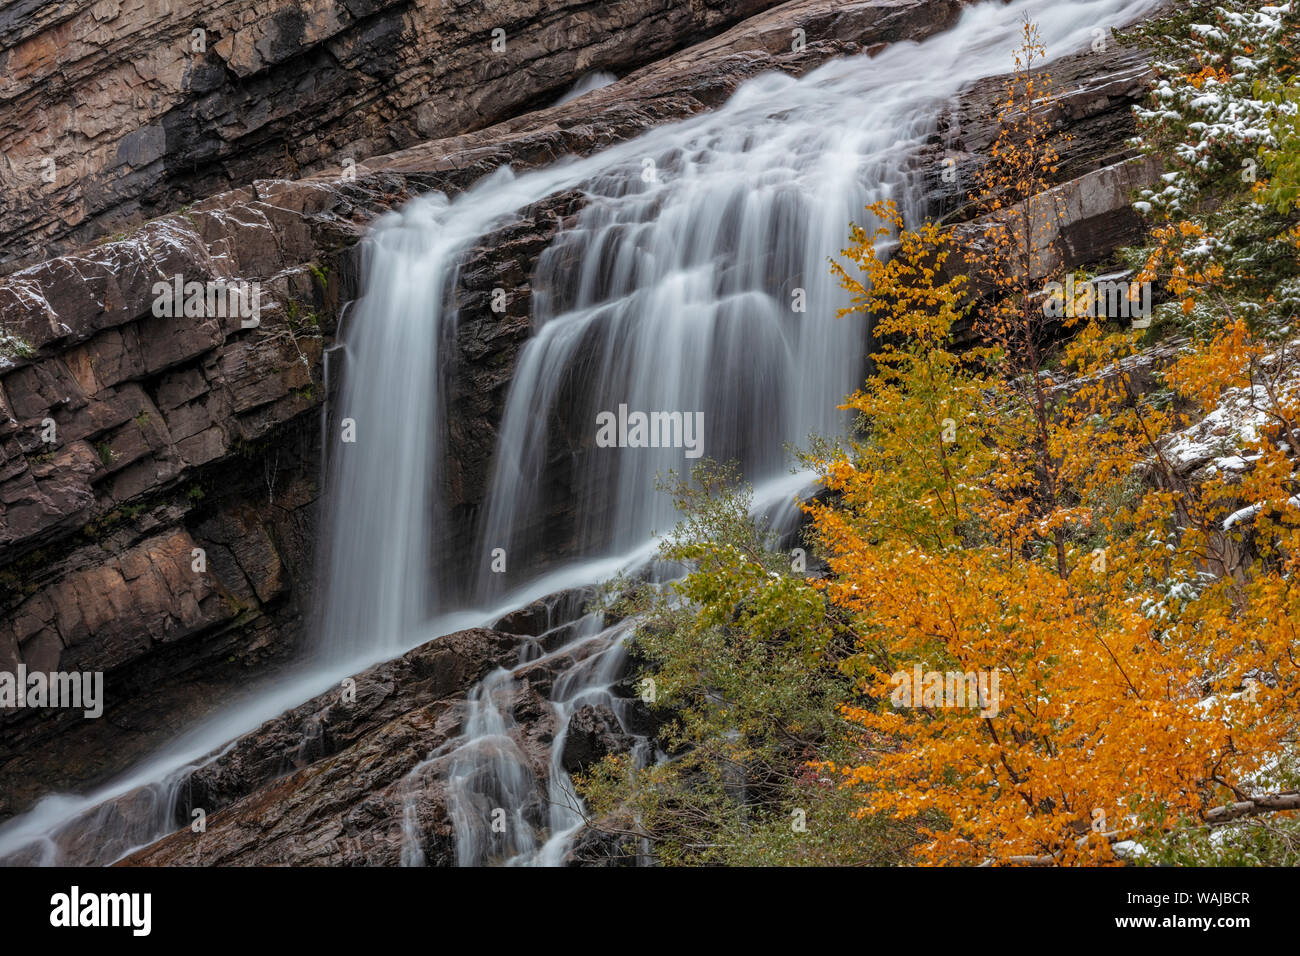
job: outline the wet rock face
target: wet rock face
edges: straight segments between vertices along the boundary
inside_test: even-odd
[[[452,852],[443,789],[437,773],[406,778],[437,746],[461,732],[467,690],[493,669],[515,664],[525,638],[478,627],[448,635],[371,668],[268,721],[200,765],[173,788],[143,788],[126,792],[53,836],[64,860],[86,865],[105,865],[168,829],[178,831],[128,859],[128,863],[252,864],[311,863],[396,865],[401,860],[404,807],[420,799],[421,813],[432,814],[426,844],[434,862],[451,862],[437,855]],[[0,861],[6,864],[34,863],[39,848]],[[196,833],[191,821],[206,814],[206,829]]]
[[[374,667],[354,677],[355,686],[343,685],[281,715],[240,740],[220,758],[192,773],[175,808],[179,824],[189,820],[194,807],[213,814],[289,772],[337,756],[398,721],[405,733],[414,726],[414,711],[434,704],[439,716],[449,708],[448,700],[461,698],[467,689],[491,669],[512,663],[518,657],[519,637],[488,629],[472,629],[452,634],[422,646],[397,659]],[[443,730],[453,730],[456,726],[450,715],[443,723]]]
[[[1051,226],[1034,237],[1038,244],[1031,255],[1037,282],[1065,268],[1104,263],[1121,247],[1140,241],[1146,226],[1131,205],[1135,191],[1154,182],[1162,171],[1158,160],[1140,157],[1127,141],[1136,131],[1132,109],[1145,95],[1153,76],[1144,52],[1119,46],[1111,39],[1104,48],[1071,56],[1054,63],[1050,74],[1056,102],[1041,112],[1046,125],[1059,137],[1056,142],[1060,158],[1051,189],[1032,200],[1033,217]],[[980,215],[968,196],[978,185],[978,173],[998,132],[995,120],[1005,77],[990,77],[975,84],[940,118],[936,137],[916,158],[929,216],[953,226],[960,243],[978,244],[993,222],[1006,214]],[[967,319],[953,328],[958,344],[975,344],[975,336]],[[969,274],[962,256],[952,255],[945,264],[945,275]]]
[[[146,226],[131,237],[39,264],[0,280],[0,316],[6,333],[24,341],[24,352],[0,357],[0,668],[104,671],[106,710],[101,720],[72,720],[66,712],[16,711],[0,715],[0,819],[19,810],[43,791],[93,783],[158,742],[173,719],[189,718],[222,699],[211,691],[218,674],[235,683],[294,649],[309,612],[321,464],[318,408],[323,396],[322,353],[355,272],[350,249],[373,214],[410,196],[399,178],[378,176],[367,185],[300,186],[266,183],[220,196]],[[243,281],[259,285],[260,317],[250,329],[239,315],[158,314],[155,284],[180,276],[184,282]]]
[[[85,181],[0,192],[0,259],[51,241],[70,245],[142,210],[161,211],[232,182],[240,185],[114,238],[0,277],[0,432],[0,669],[105,669],[106,716],[99,720],[32,711],[0,716],[0,821],[49,791],[89,787],[142,757],[253,677],[273,676],[309,630],[324,435],[337,435],[337,419],[321,422],[327,360],[341,314],[359,293],[360,240],[377,216],[432,188],[454,194],[503,164],[526,170],[592,151],[719,105],[745,80],[770,69],[798,75],[831,58],[942,30],[960,13],[960,0],[793,0],[718,33],[728,20],[772,5],[758,2],[538,7],[507,32],[508,49],[529,51],[528,69],[495,73],[497,60],[448,58],[431,42],[410,62],[431,16],[457,17],[465,58],[487,36],[464,40],[481,5],[364,2],[279,8],[233,0],[211,14],[242,27],[226,34],[209,27],[207,54],[185,68],[174,95],[148,85],[148,103],[108,109],[138,79],[124,52],[133,33],[143,49],[184,36],[129,3],[0,6],[0,148],[5,185],[44,148],[84,163]],[[383,709],[365,726],[323,705],[191,780],[194,798],[221,807],[248,800],[243,820],[272,815],[289,792],[305,811],[337,797],[348,810],[299,848],[289,821],[263,849],[255,828],[232,831],[223,859],[396,861],[400,848],[388,812],[404,813],[410,793],[385,790],[458,725],[451,702],[480,672],[468,664],[424,704]],[[548,196],[466,250],[454,303],[459,310],[446,496],[464,543],[486,489],[498,428],[518,353],[531,335],[531,280],[540,254],[582,209],[581,192]],[[1116,51],[1063,66],[1071,91],[1058,120],[1077,135],[1053,200],[1069,211],[1060,244],[1070,265],[1098,261],[1136,233],[1127,190],[1152,170],[1120,165],[1128,106],[1142,90],[1144,65]],[[173,277],[260,283],[261,324],[245,329],[238,318],[153,315],[155,282]],[[991,139],[988,84],[962,97],[934,143],[974,164]],[[719,34],[571,102],[482,126],[567,88],[575,72],[639,64],[697,37],[700,30]],[[105,119],[52,146],[58,109],[37,123],[33,96],[67,104],[110,75],[89,113]],[[449,858],[445,802],[433,774],[413,800],[429,862]],[[566,768],[625,745],[596,712],[573,717]],[[517,704],[534,742],[564,732],[545,720],[546,668],[538,669]],[[345,147],[363,161],[352,179],[334,170],[292,180],[255,180],[286,152],[301,172],[335,161]],[[556,608],[541,602],[496,624],[500,631],[540,635],[554,624]],[[936,213],[969,219],[941,181],[930,190]],[[517,652],[481,635],[492,667]],[[541,43],[580,18],[575,39]],[[933,155],[917,159],[921,176],[942,168]],[[56,48],[75,69],[53,77]],[[791,29],[805,29],[808,47],[792,51]],[[495,289],[507,291],[504,312],[490,308]],[[285,97],[285,81],[317,77]],[[590,32],[592,17],[609,33],[603,40]],[[131,133],[134,116],[157,117]]]
[[[1053,182],[1066,182],[1134,157],[1135,151],[1126,141],[1137,132],[1132,109],[1145,95],[1153,76],[1144,52],[1120,46],[1111,39],[1102,49],[1065,57],[1053,63],[1049,74],[1056,103],[1038,111],[1047,128],[1063,136],[1056,142],[1060,156]],[[976,83],[939,116],[935,138],[917,159],[930,216],[949,224],[970,220],[976,213],[967,196],[977,185],[977,175],[998,132],[995,120],[1004,91],[1005,77],[990,77]]]
[[[567,772],[572,773],[597,763],[607,755],[625,753],[632,748],[634,741],[631,735],[624,732],[615,714],[606,706],[584,705],[576,710],[570,719],[561,762]]]
[[[106,718],[97,722],[25,711],[10,719],[0,753],[0,819],[19,811],[44,791],[99,782],[157,742],[177,720],[191,719],[222,698],[221,687],[272,667],[295,649],[309,624],[322,434],[335,434],[339,421],[320,422],[326,362],[340,312],[359,293],[360,255],[356,244],[375,217],[432,188],[455,193],[502,164],[522,169],[548,164],[564,153],[586,154],[721,103],[746,79],[771,68],[795,74],[879,42],[923,36],[947,26],[959,10],[958,0],[864,0],[831,6],[823,0],[795,0],[583,97],[472,133],[433,141],[358,165],[355,178],[338,170],[298,180],[261,180],[201,201],[129,233],[0,277],[0,327],[16,343],[0,352],[0,665],[106,667]],[[518,352],[531,334],[531,276],[541,252],[579,211],[584,198],[577,192],[553,196],[524,211],[466,251],[456,295],[459,358],[452,381],[447,499],[461,539],[467,540],[487,483],[498,426]],[[179,276],[187,282],[258,282],[261,325],[248,330],[237,317],[154,316],[155,284]],[[244,70],[243,89],[299,60],[293,22],[256,17],[257,40],[244,47],[218,41],[208,49]],[[765,4],[692,4],[663,3],[646,15],[643,26],[677,24],[635,54],[644,59],[691,39],[697,26]],[[50,30],[81,30],[78,7],[58,22],[44,9],[30,24],[0,19],[0,43],[27,44],[26,77],[45,67],[33,52]],[[410,7],[348,8],[336,24],[307,7],[301,36],[326,45],[345,35],[355,15],[377,30],[386,14]],[[601,11],[609,43],[582,67],[610,66],[628,36],[627,5]],[[216,117],[235,107],[221,100],[224,78],[198,69],[190,73]],[[116,29],[129,21],[149,43],[141,9],[112,7],[100,11]],[[595,13],[564,8],[546,14],[547,29]],[[212,155],[256,156],[237,136]],[[428,108],[488,100],[461,90]],[[791,49],[791,29],[804,28],[810,43],[801,53]],[[152,141],[138,137],[127,152],[142,162]],[[128,117],[123,114],[99,131],[105,142]],[[525,73],[512,78],[518,98],[533,81]],[[490,308],[497,288],[507,290],[504,312]],[[280,92],[276,109],[302,106]],[[552,54],[533,49],[538,69]],[[225,175],[246,176],[230,159]],[[53,191],[43,210],[60,208]]]
[[[556,99],[588,71],[607,70],[621,74],[774,4],[774,0],[620,0],[595,6],[576,0],[517,0],[507,5],[421,0],[228,0],[215,4],[82,0],[50,6],[9,0],[0,5],[0,176],[0,273],[69,248],[221,190],[268,176],[296,176],[488,125],[535,105]]]
[[[548,649],[558,646],[557,642],[567,639],[569,630],[566,626],[580,617],[590,605],[601,597],[600,589],[593,587],[576,588],[543,597],[523,607],[511,611],[493,624],[495,628],[509,632],[542,638],[542,645]]]
[[[243,737],[228,752],[192,775],[175,808],[177,828],[185,825],[196,807],[207,811],[205,832],[184,828],[125,858],[121,865],[397,865],[417,858],[427,865],[451,865],[457,859],[446,777],[467,715],[466,691],[495,667],[515,667],[502,704],[515,721],[508,732],[537,786],[538,802],[524,813],[527,825],[542,827],[546,818],[545,793],[552,744],[560,732],[546,698],[559,675],[605,647],[602,643],[577,641],[560,653],[516,665],[531,639],[483,628],[451,634],[356,676],[355,700],[347,701],[337,689],[308,702]],[[611,711],[589,706],[578,709],[569,727],[588,727],[594,736],[566,751],[566,767],[585,768],[597,759],[597,747],[613,748],[624,735]],[[64,837],[74,846],[81,836],[72,832]]]

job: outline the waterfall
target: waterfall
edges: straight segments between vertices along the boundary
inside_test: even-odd
[[[787,446],[846,426],[835,406],[860,382],[869,342],[862,320],[833,318],[842,297],[826,269],[868,201],[892,197],[912,220],[925,205],[908,166],[944,106],[971,80],[1007,71],[1025,14],[1037,22],[1053,56],[1088,48],[1098,29],[1134,20],[1157,0],[1020,0],[969,6],[952,29],[919,43],[896,43],[875,56],[835,60],[799,79],[770,74],[748,81],[718,110],[654,130],[592,156],[517,175],[501,169],[453,199],[436,192],[380,219],[365,244],[363,296],[349,311],[340,352],[342,380],[329,408],[326,564],[316,652],[291,685],[268,685],[186,732],[155,757],[90,795],[54,795],[0,827],[0,861],[106,864],[176,828],[175,796],[189,774],[241,734],[357,670],[460,627],[487,623],[541,595],[594,582],[653,553],[654,537],[677,520],[655,477],[694,463],[685,424],[703,421],[698,451],[714,460],[738,460],[768,518],[787,523],[807,475],[790,474]],[[597,703],[627,717],[611,688],[620,673],[626,631],[580,615],[524,647],[519,665],[488,676],[471,692],[461,735],[427,757],[411,776],[437,772],[446,780],[460,863],[558,863],[581,822],[560,757],[570,716],[582,704]],[[533,336],[520,355],[501,424],[491,480],[473,542],[450,552],[443,463],[448,458],[447,385],[458,318],[452,301],[460,266],[471,245],[528,206],[563,190],[580,190],[584,200],[576,221],[543,253],[533,278]],[[547,704],[558,731],[544,780],[527,767],[504,702],[519,674],[548,655],[563,656]],[[598,439],[599,420],[663,412],[661,447],[605,447]],[[403,861],[417,865],[424,859],[408,812]],[[455,605],[448,580],[472,580],[469,601]],[[495,570],[489,556],[500,549],[507,570]],[[497,810],[507,822],[502,832],[487,823]],[[639,737],[635,753],[648,760],[650,743]]]
[[[888,105],[860,106],[861,78],[839,64],[816,83],[769,75],[751,83],[719,115],[644,139],[639,163],[607,168],[583,186],[587,202],[576,223],[542,255],[533,284],[536,336],[524,349],[510,393],[479,541],[480,555],[500,547],[510,560],[504,575],[480,564],[479,594],[502,594],[559,557],[555,541],[581,554],[625,553],[676,522],[669,499],[655,488],[656,477],[688,470],[698,456],[739,462],[750,481],[774,479],[788,467],[787,445],[843,430],[836,407],[860,379],[868,344],[865,324],[834,319],[841,301],[825,263],[843,244],[846,225],[870,201],[893,195],[908,203],[899,159],[929,131],[921,116],[902,128],[885,121]],[[595,443],[598,415],[619,423],[637,413],[649,417],[648,441],[661,447],[611,449]],[[554,494],[559,489],[566,516],[556,521]]]
[[[600,89],[617,81],[617,76],[607,71],[595,71],[581,77],[565,94],[555,101],[554,106],[562,105],[578,98],[590,92]]]

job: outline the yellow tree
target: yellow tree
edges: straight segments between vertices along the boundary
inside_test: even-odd
[[[1000,152],[986,176],[1029,169],[1003,193],[1026,205],[977,250],[964,250],[984,300],[968,297],[964,278],[945,278],[952,238],[930,224],[908,233],[891,209],[876,207],[883,232],[855,229],[837,274],[855,298],[847,311],[872,314],[881,341],[875,374],[847,404],[863,416],[862,435],[820,463],[830,499],[810,506],[816,538],[834,573],[821,585],[832,602],[852,615],[859,648],[848,664],[860,693],[843,711],[860,732],[861,761],[830,768],[862,795],[864,812],[949,822],[926,833],[920,859],[931,863],[1112,861],[1117,841],[1196,822],[1207,825],[1300,804],[1278,772],[1294,743],[1300,650],[1293,583],[1300,558],[1300,511],[1294,459],[1300,410],[1293,357],[1254,340],[1245,325],[1225,315],[1221,331],[1192,349],[1163,374],[1174,403],[1138,386],[1145,366],[1133,333],[1112,331],[1102,319],[1079,320],[1052,373],[1046,368],[1052,341],[1035,299],[1033,190],[1043,187],[1050,147],[1024,135],[1009,138],[1038,157]],[[1254,415],[1234,456],[1249,468],[1222,467],[1203,481],[1190,480],[1177,455],[1203,411],[1225,418],[1235,409]],[[952,324],[973,310],[989,348],[957,356],[948,345]],[[1019,71],[1022,94],[1008,98],[1003,118],[1022,123],[1032,73]],[[898,231],[898,249],[887,263],[875,254],[875,239]],[[1179,294],[1213,295],[1213,276],[1200,275]],[[1023,62],[1029,62],[1037,37],[1028,25]]]
[[[1050,510],[1058,494],[1058,464],[1048,447],[1048,398],[1042,374],[1058,330],[1037,294],[1057,259],[1055,236],[1058,214],[1047,191],[1061,159],[1049,118],[1057,100],[1050,74],[1043,69],[1047,53],[1037,27],[1027,18],[1022,22],[1020,47],[1014,52],[1014,70],[1004,79],[996,133],[987,161],[978,171],[972,197],[975,208],[984,214],[979,234],[962,246],[962,258],[984,303],[976,315],[975,330],[983,340],[998,347],[1002,375],[1019,386],[1019,398],[1035,427],[1034,440],[1026,450],[1033,458],[1033,491],[1021,504],[1037,511]],[[1064,532],[1058,527],[1049,531],[1056,556],[1058,574],[1065,575]]]

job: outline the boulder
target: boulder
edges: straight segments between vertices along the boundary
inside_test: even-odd
[[[608,755],[623,753],[631,750],[635,738],[623,731],[615,714],[606,706],[586,704],[575,710],[568,724],[561,761],[566,771],[572,773],[588,768]]]

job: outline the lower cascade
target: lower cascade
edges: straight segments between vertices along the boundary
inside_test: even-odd
[[[754,503],[778,533],[794,533],[812,476],[791,471],[790,449],[849,426],[838,405],[863,380],[871,334],[862,322],[834,317],[847,300],[826,266],[867,204],[893,198],[909,222],[922,216],[926,203],[909,158],[936,133],[936,116],[971,81],[1004,72],[1025,15],[1037,22],[1054,57],[1088,48],[1097,28],[1126,23],[1152,5],[1150,0],[1019,1],[970,5],[952,28],[924,40],[829,62],[800,79],[768,74],[746,82],[719,108],[581,158],[522,173],[499,169],[455,197],[431,193],[380,219],[365,242],[362,293],[348,311],[331,366],[342,378],[326,409],[327,499],[315,647],[290,680],[268,685],[183,733],[154,757],[91,794],[52,796],[0,827],[0,863],[109,864],[177,829],[175,809],[194,772],[226,752],[237,738],[363,668],[461,628],[496,624],[508,613],[545,597],[549,621],[520,643],[517,661],[490,671],[469,692],[457,734],[421,759],[404,777],[401,862],[415,867],[429,862],[415,794],[432,778],[445,788],[459,865],[559,865],[575,861],[585,821],[566,760],[575,720],[613,721],[637,764],[656,760],[652,730],[628,687],[624,643],[636,624],[585,611],[595,586],[619,570],[664,578],[673,572],[654,563],[656,536],[676,524],[675,511],[655,482],[704,458],[735,463],[755,490]],[[531,281],[533,335],[519,357],[505,403],[488,488],[468,541],[457,535],[443,490],[456,449],[447,424],[458,317],[453,294],[467,250],[524,208],[567,190],[581,196],[580,208],[540,257]],[[520,748],[522,711],[548,728],[549,740]],[[117,802],[128,793],[135,807],[128,815]]]

